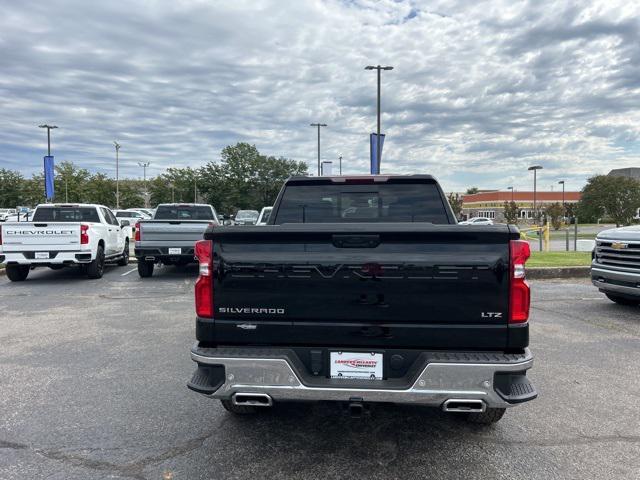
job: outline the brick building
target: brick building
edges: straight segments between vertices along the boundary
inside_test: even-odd
[[[534,212],[533,208],[534,200],[534,196],[533,191],[516,191],[512,193],[511,191],[484,191],[474,194],[467,194],[463,195],[462,214],[463,218],[479,217],[489,218],[499,223],[505,222],[504,213],[504,204],[513,200],[518,206],[520,210],[520,217],[521,221],[526,222],[532,221],[534,217]],[[562,204],[563,199],[563,195],[562,191],[538,191],[536,194],[536,202],[538,210],[543,210],[548,204],[558,203]],[[576,203],[580,200],[581,192],[565,191],[564,196],[565,204],[571,204]]]

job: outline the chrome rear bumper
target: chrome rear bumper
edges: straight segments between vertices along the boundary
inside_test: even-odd
[[[220,399],[231,399],[237,394],[265,394],[275,401],[339,401],[384,402],[422,405],[440,407],[449,399],[464,400],[481,400],[488,408],[501,408],[513,406],[514,402],[508,402],[497,392],[494,384],[495,374],[521,373],[531,368],[533,364],[533,357],[528,349],[514,362],[500,361],[495,363],[489,362],[429,362],[407,388],[386,388],[386,381],[364,381],[367,387],[359,388],[351,383],[343,387],[336,383],[346,380],[336,380],[329,386],[313,386],[305,385],[304,380],[286,358],[274,358],[270,355],[263,358],[245,357],[247,358],[202,355],[192,351],[191,356],[192,360],[203,366],[224,366],[224,380],[217,390],[207,396]],[[535,388],[532,394],[529,399],[535,398]]]

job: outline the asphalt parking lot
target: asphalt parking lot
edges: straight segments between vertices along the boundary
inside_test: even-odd
[[[102,280],[88,280],[75,270],[36,270],[23,285],[0,278],[0,479],[190,479],[293,478],[308,479],[351,478],[388,479],[422,478],[561,479],[575,478],[624,479],[640,478],[640,309],[611,304],[585,280],[533,281],[532,348],[537,360],[530,375],[539,392],[538,400],[508,411],[502,421],[491,427],[475,427],[439,411],[414,407],[380,406],[361,419],[348,418],[333,404],[286,404],[252,418],[235,418],[215,402],[185,389],[194,367],[188,353],[194,339],[192,294],[196,268],[161,267],[152,278],[142,281],[133,266],[109,268]]]

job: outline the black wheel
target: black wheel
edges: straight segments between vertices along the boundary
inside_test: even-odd
[[[118,263],[119,266],[127,266],[129,262],[130,251],[129,240],[127,239],[126,238],[122,256]]]
[[[154,267],[154,263],[149,261],[139,260],[138,263],[137,267],[138,271],[140,277],[143,278],[151,277],[153,273]]]
[[[231,400],[220,400],[223,407],[229,412],[238,415],[248,415],[255,414],[257,410],[256,407],[241,405],[237,405],[233,404]]]
[[[98,279],[102,277],[104,273],[104,268],[105,258],[103,246],[99,244],[97,251],[96,258],[91,262],[87,266],[87,272],[88,278],[93,279]]]
[[[6,265],[6,273],[9,280],[13,282],[17,282],[24,281],[27,277],[29,273],[30,267],[29,265]]]
[[[487,408],[485,412],[479,413],[471,413],[467,414],[466,420],[471,423],[478,424],[487,425],[492,424],[498,422],[504,415],[507,409],[503,408]]]
[[[640,299],[638,300],[607,293],[604,294],[612,301],[618,304],[628,306],[636,306],[640,304]]]

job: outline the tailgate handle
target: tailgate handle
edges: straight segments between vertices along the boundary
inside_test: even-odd
[[[338,248],[376,248],[380,243],[380,236],[376,234],[368,235],[340,235],[334,234],[332,238],[333,245]]]

